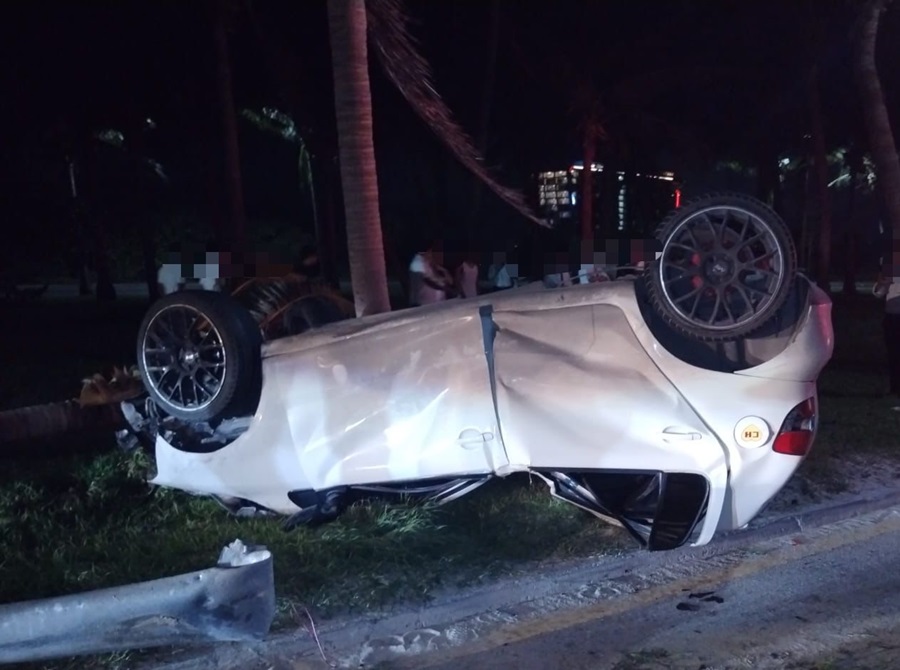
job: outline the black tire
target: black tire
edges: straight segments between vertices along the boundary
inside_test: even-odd
[[[258,402],[261,385],[260,331],[251,315],[228,296],[212,291],[188,290],[170,294],[156,301],[148,311],[139,329],[137,345],[137,359],[143,383],[148,393],[164,413],[179,419],[191,422],[215,422],[222,419],[254,413]]]
[[[754,198],[740,194],[724,193],[701,197],[672,212],[658,228],[656,235],[660,243],[660,257],[648,266],[642,277],[652,306],[667,324],[683,334],[704,341],[728,341],[747,336],[765,325],[782,306],[789,294],[797,272],[796,253],[790,231],[774,210]]]

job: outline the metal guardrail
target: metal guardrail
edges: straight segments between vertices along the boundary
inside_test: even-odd
[[[275,614],[275,600],[272,555],[265,547],[248,547],[238,539],[223,549],[216,566],[208,569],[155,580],[60,597],[0,605],[0,663],[13,663],[164,646],[259,640],[268,633]]]

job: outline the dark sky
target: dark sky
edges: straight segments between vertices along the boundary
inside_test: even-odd
[[[776,103],[804,103],[796,58],[809,25],[802,3],[767,0],[733,2],[631,0],[595,2],[513,2],[501,0],[498,71],[493,93],[492,134],[501,145],[537,155],[570,151],[561,148],[570,135],[569,84],[563,70],[573,67],[590,76],[601,91],[632,75],[666,69],[677,85],[654,101],[667,114],[705,127],[715,140],[726,136],[761,109]],[[6,133],[18,134],[15,128],[37,127],[61,115],[96,123],[126,114],[146,114],[186,121],[204,117],[212,90],[213,46],[201,3],[132,1],[56,2],[22,0],[8,4],[2,31],[2,76]],[[331,97],[326,24],[322,2],[254,1],[253,6],[262,31],[256,31],[244,12],[239,15],[231,46],[238,102],[271,101],[275,83],[266,57],[285,48],[293,60],[274,58],[288,70],[312,109],[328,109]],[[430,2],[411,0],[407,3],[418,24],[415,29],[437,73],[437,87],[469,130],[476,131],[482,95],[490,11],[490,2]],[[830,79],[846,84],[841,68],[847,59],[843,36],[847,29],[842,0],[815,0],[815,16],[825,19],[832,54]],[[696,68],[734,68],[709,82],[691,75]],[[835,102],[844,107],[853,102],[855,91],[844,89]],[[898,22],[896,9],[885,18],[885,34]],[[398,102],[386,90],[375,102],[389,106]],[[885,57],[886,68],[896,59]]]
[[[655,125],[639,119],[627,108],[611,110],[637,161],[675,170],[700,157],[753,159],[755,150],[769,142],[780,151],[800,144],[808,126],[805,49],[810,37],[821,31],[819,52],[828,138],[836,146],[857,130],[858,96],[852,82],[848,44],[851,3],[840,0],[594,0],[500,0],[499,7],[498,59],[492,97],[487,158],[506,182],[522,188],[533,171],[562,166],[580,158],[579,116],[574,107],[574,81],[589,81],[603,101],[622,83],[644,96],[638,106]],[[0,31],[0,82],[4,95],[2,114],[4,188],[14,196],[23,191],[24,165],[37,155],[56,156],[62,128],[77,136],[109,125],[128,131],[148,116],[158,123],[153,149],[177,175],[180,169],[185,191],[202,191],[204,166],[213,160],[220,140],[214,83],[215,50],[206,3],[196,1],[106,0],[80,1],[16,0],[8,3]],[[230,45],[237,107],[284,106],[287,91],[298,117],[327,148],[334,135],[329,45],[324,0],[253,0],[240,2]],[[407,0],[414,34],[434,68],[436,86],[467,131],[477,135],[482,108],[491,10],[490,1]],[[448,156],[373,62],[372,73],[378,158],[387,165],[384,186],[389,198],[407,188],[404,176],[391,181],[391,174],[429,172],[435,184],[446,180]],[[885,15],[880,37],[880,70],[892,113],[900,108],[900,70],[896,69],[900,31],[900,4]],[[291,158],[284,158],[285,171],[264,162],[244,164],[245,179],[262,182],[278,172],[288,184]],[[41,184],[28,183],[33,200],[44,197]]]

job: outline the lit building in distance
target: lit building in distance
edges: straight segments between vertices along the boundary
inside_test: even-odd
[[[607,232],[613,236],[647,236],[669,211],[680,206],[681,192],[673,172],[650,173],[644,172],[617,172],[615,181],[603,180],[603,164],[594,163],[591,167],[593,185],[592,192],[594,200],[593,223],[596,231],[606,216]],[[571,226],[577,230],[580,212],[581,180],[584,172],[583,163],[579,161],[562,170],[542,171],[536,175],[536,191],[538,211],[556,227],[567,228]],[[613,197],[612,203],[606,201],[607,197]]]

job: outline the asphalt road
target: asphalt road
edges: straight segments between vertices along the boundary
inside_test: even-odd
[[[360,668],[383,670],[429,669],[606,670],[729,670],[736,669],[845,670],[900,668],[900,505],[800,530],[747,536],[748,540],[669,554],[661,561],[626,560],[625,572],[594,575],[576,589],[588,597],[579,600],[561,593],[524,602],[518,613],[506,606],[439,628],[416,628],[415,617],[378,634],[358,637],[365,620],[345,632],[324,633],[323,648],[317,648],[304,629],[254,645],[224,645],[184,655],[159,654],[133,667],[173,670],[320,670],[331,668]]]
[[[490,668],[546,669],[550,668],[634,670],[664,668],[778,668],[835,670],[839,668],[900,668],[900,511],[895,511],[873,523],[851,523],[748,548],[738,560],[720,560],[703,573],[660,587],[639,591],[624,601],[605,604],[497,632],[467,647],[381,664],[378,668]]]

